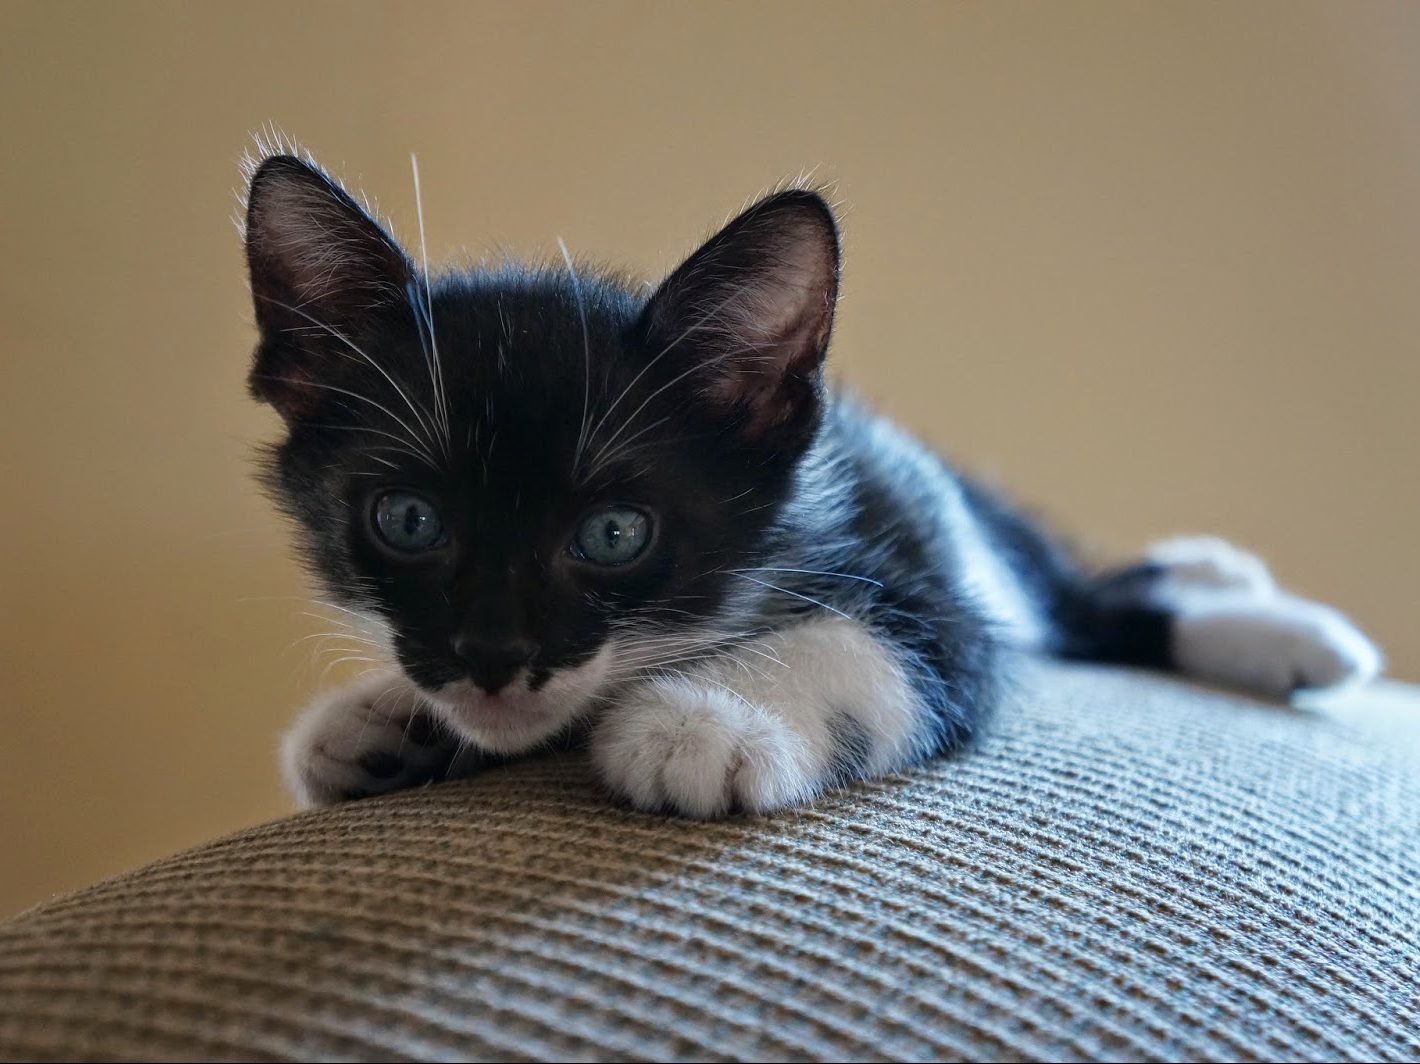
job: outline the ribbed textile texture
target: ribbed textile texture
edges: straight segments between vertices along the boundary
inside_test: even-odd
[[[259,827],[34,909],[0,927],[0,1058],[164,1060],[415,1059],[1413,1060],[1420,1056],[1420,783],[1415,728],[1309,714],[1122,671],[1036,665],[981,751],[828,797],[799,813],[706,824],[625,812],[596,791],[581,757],[561,756],[490,772],[472,781],[356,803]]]

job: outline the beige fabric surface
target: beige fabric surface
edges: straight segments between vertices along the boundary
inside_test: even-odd
[[[1251,702],[1162,679],[1100,669],[1036,666],[982,751],[829,797],[800,813],[706,824],[635,814],[607,803],[576,756],[545,759],[452,784],[268,824],[45,905],[0,926],[0,1058],[217,1059],[1415,1059],[1420,1056],[1420,777],[1414,722],[1337,718]]]

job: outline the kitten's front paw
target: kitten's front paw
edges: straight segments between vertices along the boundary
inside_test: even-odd
[[[400,675],[384,673],[322,695],[300,715],[283,741],[280,760],[289,787],[302,807],[322,806],[414,786],[447,776],[457,749],[457,741],[437,723],[416,691]]]
[[[737,809],[765,813],[811,798],[817,789],[807,745],[770,712],[727,691],[688,680],[662,679],[645,683],[608,711],[593,734],[593,758],[605,782],[639,809],[650,811],[670,810],[693,818],[713,818]]]

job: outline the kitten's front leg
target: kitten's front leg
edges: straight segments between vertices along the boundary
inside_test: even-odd
[[[422,696],[399,672],[380,672],[353,684],[324,693],[300,714],[282,742],[281,763],[289,787],[302,807],[321,806],[409,787],[457,774],[455,763],[459,748],[458,740],[434,718]]]
[[[839,782],[877,776],[918,758],[931,747],[931,727],[920,701],[893,657],[874,634],[856,621],[835,617],[804,621],[738,651],[698,664],[677,674],[642,681],[607,710],[593,732],[592,753],[603,780],[637,807],[648,810],[668,809],[692,817],[716,817],[737,809],[766,812],[803,803]]]

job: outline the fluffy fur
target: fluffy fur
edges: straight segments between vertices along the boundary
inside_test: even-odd
[[[390,664],[355,686],[323,696],[300,719],[284,745],[284,766],[297,797],[315,805],[447,777],[557,742],[586,742],[609,789],[636,806],[705,817],[794,806],[843,781],[879,775],[969,743],[998,702],[1015,649],[1170,669],[1272,695],[1366,679],[1380,669],[1377,651],[1340,613],[1278,591],[1261,561],[1216,539],[1172,540],[1118,571],[1089,573],[1030,520],[822,380],[839,278],[834,212],[816,191],[792,188],[764,198],[726,225],[653,291],[575,263],[428,274],[373,216],[308,159],[275,153],[252,165],[244,230],[259,333],[251,391],[282,414],[288,433],[268,454],[266,485],[297,525],[303,554],[330,601],[362,626]],[[587,555],[578,530],[607,512],[642,515],[640,553],[611,565]],[[377,515],[390,498],[412,498],[391,538]],[[608,544],[628,533],[612,520]]]

